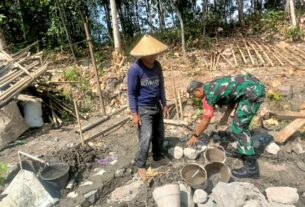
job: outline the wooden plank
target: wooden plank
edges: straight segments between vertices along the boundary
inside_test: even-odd
[[[305,119],[305,112],[301,112],[289,111],[270,111],[269,114],[277,117],[277,119],[284,120],[289,120],[299,118]]]
[[[305,119],[296,119],[293,121],[284,128],[280,130],[280,131],[276,133],[274,137],[274,141],[278,143],[283,143],[292,135],[304,125],[305,125]],[[305,112],[305,110],[300,111],[303,112]]]

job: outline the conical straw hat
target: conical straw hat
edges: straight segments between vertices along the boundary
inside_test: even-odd
[[[136,56],[139,57],[153,55],[158,54],[164,51],[169,47],[158,40],[149,35],[145,34],[147,35],[144,35],[134,48],[132,49],[130,53],[132,56]]]

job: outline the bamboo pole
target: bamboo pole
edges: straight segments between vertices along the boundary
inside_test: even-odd
[[[181,97],[180,90],[178,90],[177,94],[178,92],[178,102],[180,110],[180,119],[183,120],[183,106],[181,101]]]
[[[78,125],[80,136],[80,138],[82,146],[86,145],[84,143],[84,139],[83,134],[81,130],[81,124],[80,122],[78,109],[77,104],[74,97],[73,96],[73,100],[75,111],[76,116],[78,124]]]
[[[222,54],[220,54],[221,57],[232,67],[233,67],[233,64]]]
[[[298,48],[299,47],[294,47],[294,48],[305,56],[305,52]]]
[[[255,65],[255,63],[252,56],[250,51],[244,39],[243,40],[244,43],[249,56],[252,64]]]
[[[291,49],[287,47],[288,48],[284,48],[286,49],[290,52],[294,54],[294,58],[299,62],[302,64],[304,63],[304,60],[300,59],[300,57],[303,58],[302,56],[298,57],[299,55],[300,54]]]
[[[180,112],[178,103],[177,94],[175,80],[175,74],[174,76],[172,65],[171,68],[173,82],[174,90],[174,100],[177,114],[180,119]]]
[[[241,49],[238,43],[238,42],[235,41],[235,39],[232,39],[236,42],[236,46],[242,57],[243,62],[246,64],[247,64],[247,61],[242,50]]]
[[[252,45],[249,41],[249,44],[251,47],[255,52],[258,57],[264,66],[265,62],[263,58],[262,58],[260,54],[256,49],[253,44]]]
[[[264,45],[262,46],[271,54],[272,54],[273,57],[275,57],[275,59],[279,62],[281,66],[284,66],[283,62],[282,62],[278,56],[272,51],[271,50],[268,46]]]
[[[235,66],[238,66],[238,63],[236,58],[234,49],[232,45],[230,47],[233,55],[234,63],[235,61]]]
[[[280,52],[279,52],[277,48],[271,45],[269,46],[274,50],[272,51],[276,51],[277,54],[288,62],[290,65],[295,66],[297,66],[295,64],[286,57]]]
[[[100,109],[102,113],[102,115],[106,115],[106,112],[104,103],[100,86],[99,76],[98,71],[96,64],[96,60],[95,59],[93,46],[91,36],[89,32],[88,23],[87,17],[86,20],[84,23],[84,25],[86,36],[88,43],[90,53],[91,57],[91,59],[94,70],[96,82],[97,93],[98,93],[100,105]]]
[[[268,55],[264,50],[262,46],[255,41],[254,42],[263,53],[270,64],[272,66],[274,66],[274,64],[271,59],[270,59]]]
[[[216,70],[219,60],[220,55],[218,53],[216,59],[213,70]]]

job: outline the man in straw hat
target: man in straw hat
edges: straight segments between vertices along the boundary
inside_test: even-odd
[[[141,178],[145,180],[146,172],[146,163],[150,146],[150,142],[152,142],[152,146],[153,160],[157,163],[163,165],[168,164],[169,160],[163,156],[162,151],[164,136],[164,129],[163,116],[168,114],[168,109],[166,103],[163,74],[161,65],[156,59],[157,55],[168,48],[166,45],[149,35],[144,35],[143,37],[132,50],[130,54],[139,58],[130,68],[128,72],[128,92],[129,104],[132,116],[132,121],[138,128],[139,144],[136,156],[135,163],[138,168],[138,173]]]
[[[243,178],[255,178],[259,177],[259,168],[254,154],[255,154],[249,128],[250,123],[254,115],[255,115],[264,99],[265,93],[264,85],[255,77],[249,74],[246,75],[226,76],[206,83],[202,83],[197,81],[192,81],[188,88],[188,92],[195,97],[202,99],[203,115],[202,119],[190,140],[188,142],[189,145],[193,145],[198,141],[198,137],[202,134],[209,124],[214,112],[213,106],[218,105],[228,105],[227,109],[219,124],[222,125],[226,124],[230,115],[234,108],[236,108],[233,121],[232,119],[231,128],[225,132],[225,138],[238,142],[237,149],[232,155],[237,158],[242,158],[244,165],[242,168],[232,170],[232,174],[236,177]]]

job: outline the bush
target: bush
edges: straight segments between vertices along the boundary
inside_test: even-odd
[[[4,177],[7,172],[8,169],[6,164],[1,162],[0,163],[0,186],[4,185],[5,181]]]
[[[264,14],[261,20],[261,21],[263,24],[263,28],[267,33],[267,38],[271,40],[275,34],[279,33],[288,23],[287,18],[287,14],[282,11],[273,10]]]
[[[303,30],[299,27],[291,27],[293,28],[289,28],[286,33],[285,36],[288,39],[290,39],[295,42],[298,41],[303,41],[304,37],[304,33]]]

